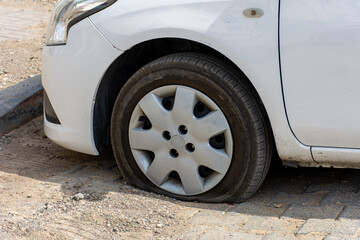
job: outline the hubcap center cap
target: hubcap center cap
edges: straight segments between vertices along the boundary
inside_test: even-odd
[[[173,147],[173,148],[178,149],[184,148],[185,144],[185,142],[184,138],[179,135],[174,135],[171,139],[171,143]]]

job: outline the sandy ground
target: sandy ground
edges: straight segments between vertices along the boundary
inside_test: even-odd
[[[45,137],[43,130],[42,119],[40,118],[1,138],[0,147],[0,239],[20,239],[24,238],[31,239],[113,239],[147,237],[152,237],[158,234],[165,236],[174,234],[174,229],[168,229],[172,226],[181,224],[182,218],[179,214],[182,207],[175,204],[175,200],[134,189],[123,183],[111,152],[100,157],[95,157],[66,150],[54,144]]]
[[[0,11],[3,11],[0,17],[0,90],[16,84],[25,79],[33,76],[41,72],[41,54],[45,39],[47,26],[55,1],[51,0],[42,1],[32,0],[11,1],[9,0],[0,0]],[[15,19],[11,19],[12,15],[8,16],[3,16],[7,13],[20,9],[24,12],[23,19],[16,16]],[[34,17],[31,16],[32,13]]]
[[[239,204],[210,204],[180,201],[134,188],[124,183],[110,150],[99,156],[91,156],[67,150],[54,144],[44,135],[42,118],[40,117],[4,136],[0,137],[0,239],[222,239],[360,239],[360,222],[359,218],[360,204],[359,184],[360,180],[359,170],[333,169],[295,169],[273,168],[257,194],[246,202]]]

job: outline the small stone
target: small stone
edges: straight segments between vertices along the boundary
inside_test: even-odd
[[[155,226],[158,228],[162,228],[163,226],[164,225],[160,223]]]
[[[276,208],[281,208],[282,206],[282,204],[274,204],[273,206]]]
[[[50,204],[45,204],[45,208],[48,209],[52,209],[54,207]]]
[[[80,193],[78,193],[72,197],[74,199],[72,200],[79,201],[84,199],[84,194]]]

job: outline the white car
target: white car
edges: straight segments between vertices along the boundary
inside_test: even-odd
[[[119,167],[125,179],[134,186],[180,199],[213,202],[231,202],[242,201],[254,194],[264,180],[275,151],[286,166],[360,167],[360,2],[352,0],[159,0],[154,1],[146,0],[60,0],[57,4],[50,23],[43,53],[43,84],[45,91],[45,132],[48,137],[63,147],[97,156],[105,146],[111,144]]]

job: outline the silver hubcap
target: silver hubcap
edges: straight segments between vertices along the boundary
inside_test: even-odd
[[[145,95],[136,106],[130,119],[129,134],[130,146],[136,162],[147,178],[159,187],[174,194],[185,195],[193,195],[205,192],[213,188],[220,182],[227,172],[231,162],[233,150],[233,142],[229,125],[224,115],[218,106],[208,97],[195,89],[178,85],[171,85],[158,88]]]

